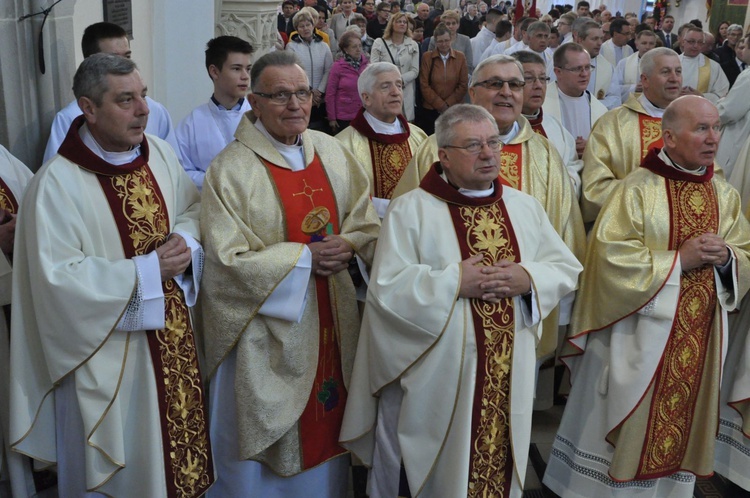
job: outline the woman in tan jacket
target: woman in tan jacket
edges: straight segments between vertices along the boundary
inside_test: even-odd
[[[422,59],[419,78],[423,104],[423,122],[419,126],[429,135],[434,133],[434,123],[438,116],[446,110],[449,106],[463,102],[468,88],[468,68],[464,54],[451,48],[451,34],[442,22],[435,28],[433,35],[436,45],[436,50],[425,53]]]

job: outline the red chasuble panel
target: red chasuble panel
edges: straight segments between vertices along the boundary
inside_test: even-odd
[[[508,144],[504,145],[501,154],[501,164],[499,178],[501,183],[517,190],[522,190],[522,184],[523,180],[522,176],[523,166],[523,144]]]
[[[189,498],[202,496],[214,480],[213,464],[208,429],[205,392],[203,388],[192,326],[182,291],[174,280],[162,283],[165,301],[165,329],[146,331],[153,364],[159,403],[167,492],[169,497]],[[125,256],[129,258],[151,252],[164,242],[169,234],[170,224],[164,198],[149,166],[144,163],[136,167],[112,168],[114,174],[104,173],[98,168],[97,176],[118,227]]]
[[[13,193],[2,178],[0,178],[0,208],[11,214],[17,214],[18,210],[18,203]]]
[[[655,118],[639,113],[639,123],[641,138],[641,159],[644,159],[651,149],[661,149],[663,146],[663,140],[661,126],[662,118]]]
[[[300,428],[303,468],[309,469],[346,452],[338,443],[347,394],[343,381],[338,333],[336,332],[327,277],[315,276],[316,290],[319,314],[319,350],[317,370],[308,402],[300,418]],[[306,244],[322,240],[326,235],[339,233],[339,221],[334,193],[317,155],[306,169],[296,172],[264,161],[278,191],[285,215],[287,241]]]

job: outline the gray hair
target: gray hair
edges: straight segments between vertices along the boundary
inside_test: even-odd
[[[73,84],[73,91],[76,99],[86,97],[92,100],[97,107],[101,105],[103,100],[104,94],[109,90],[107,79],[107,75],[127,75],[138,69],[136,65],[132,60],[111,54],[98,53],[90,56],[83,60],[75,74]]]
[[[727,29],[727,34],[728,34],[733,31],[738,31],[742,32],[743,31],[743,27],[741,25],[737,24],[731,24]]]
[[[369,64],[366,68],[360,75],[358,79],[357,86],[358,92],[360,96],[364,93],[372,94],[378,77],[380,74],[389,73],[395,73],[401,76],[399,68],[393,64],[388,62],[377,62]]]
[[[495,135],[499,133],[498,127],[496,122],[492,115],[484,108],[480,106],[469,104],[457,104],[448,108],[435,122],[435,134],[438,147],[444,147],[452,144],[455,138],[455,130],[458,124],[463,123],[480,123],[485,121],[489,122],[494,130]]]
[[[587,38],[590,30],[600,28],[602,27],[595,21],[589,18],[583,17],[575,21],[572,27],[572,31],[582,40]]]
[[[292,19],[293,28],[297,29],[299,23],[306,21],[308,21],[312,24],[314,29],[316,22],[312,15],[309,11],[305,11],[301,9],[301,10],[296,13]]]
[[[521,50],[512,54],[513,59],[514,58],[523,64],[526,63],[540,64],[545,66],[545,62],[543,58],[535,52],[525,50]]]
[[[475,68],[470,82],[469,87],[473,87],[478,81],[478,74],[486,67],[493,64],[514,64],[519,70],[521,75],[523,75],[523,67],[520,61],[508,55],[498,54],[487,58],[480,62]]]
[[[252,66],[250,78],[251,80],[251,91],[256,92],[263,71],[269,67],[278,67],[299,66],[299,60],[294,52],[288,51],[274,51],[264,55],[255,62]],[[305,77],[307,78],[306,72]]]
[[[669,48],[663,47],[657,47],[647,52],[641,59],[640,65],[641,75],[651,76],[656,67],[656,58],[663,56],[671,56],[677,58],[678,54]]]
[[[530,36],[535,33],[540,31],[549,34],[550,32],[550,27],[545,23],[540,21],[536,21],[531,24],[527,29],[527,35]]]

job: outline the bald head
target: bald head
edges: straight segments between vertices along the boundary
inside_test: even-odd
[[[710,166],[714,161],[720,137],[721,124],[718,111],[714,104],[702,97],[689,95],[680,97],[671,102],[667,107],[662,118],[662,130],[665,152],[678,165],[690,170],[697,170],[701,168]]]

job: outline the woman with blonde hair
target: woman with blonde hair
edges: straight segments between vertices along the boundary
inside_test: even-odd
[[[445,25],[449,32],[451,37],[451,48],[464,54],[467,62],[469,75],[473,74],[473,55],[471,43],[471,39],[464,35],[458,33],[460,22],[460,14],[454,10],[447,10],[441,15],[440,19],[441,23]],[[435,51],[435,39],[434,35],[430,41],[428,51]]]
[[[404,85],[403,113],[408,121],[413,122],[415,117],[415,99],[416,81],[419,75],[419,48],[417,44],[411,37],[411,31],[407,15],[401,11],[392,15],[385,29],[383,37],[375,40],[370,53],[372,62],[389,62],[397,66],[401,73]]]

